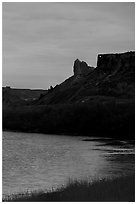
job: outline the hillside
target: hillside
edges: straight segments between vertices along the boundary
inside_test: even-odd
[[[47,90],[43,90],[37,89],[38,90],[24,89],[18,89],[7,87],[3,87],[2,89],[2,93],[3,105],[26,105],[33,102],[41,96],[46,94],[47,92]]]
[[[96,68],[90,67],[85,62],[81,62],[78,58],[74,63],[73,69],[74,75],[66,80],[62,84],[58,85],[47,94],[40,99],[36,104],[44,104],[48,105],[55,104],[61,104],[78,102],[82,102],[94,100],[108,100],[112,98],[121,99],[134,99],[135,75],[135,52],[125,52],[127,53],[115,54],[106,54],[98,55],[97,66]]]

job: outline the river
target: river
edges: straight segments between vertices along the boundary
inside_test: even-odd
[[[3,134],[3,178],[3,196],[10,194],[28,191],[44,189],[47,190],[55,188],[67,183],[71,179],[76,179],[80,180],[85,179],[92,180],[97,179],[101,179],[105,177],[111,177],[124,175],[134,173],[134,160],[135,156],[134,145],[134,141],[131,140],[127,141],[114,140],[110,138],[103,138],[80,136],[75,137],[70,136],[56,135],[41,134],[31,133],[8,132],[4,131]]]

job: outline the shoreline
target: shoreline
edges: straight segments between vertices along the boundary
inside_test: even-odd
[[[3,129],[2,132],[11,132],[20,133],[24,133],[28,134],[26,133],[30,134],[28,133],[37,134],[42,134],[47,135],[47,134],[52,136],[53,135],[63,136],[78,137],[89,137],[86,139],[82,141],[86,141],[88,142],[92,141],[92,138],[98,137],[96,138],[104,139],[106,138],[112,140],[119,140],[130,141],[134,141],[134,145],[135,143],[135,138],[134,136],[129,138],[127,137],[125,137],[125,138],[121,136],[122,137],[118,136],[120,137],[115,136],[117,137],[113,137],[113,133],[110,138],[110,136],[106,134],[107,135],[98,136],[100,135],[94,135],[94,133],[91,137],[91,135],[87,135],[86,133],[86,135],[82,134],[81,135],[77,133],[70,134],[68,133],[49,133],[37,131],[25,131],[17,130]]]
[[[134,202],[135,200],[135,174],[130,174],[132,175],[128,175],[109,179],[95,180],[94,179],[92,183],[88,181],[72,181],[70,180],[65,187],[63,186],[55,190],[45,191],[33,191],[29,193],[27,192],[20,193],[18,194],[13,194],[6,197],[8,198],[3,199],[3,202],[34,202],[55,201],[53,202],[60,201],[71,201],[69,202],[76,201],[99,201],[97,202],[105,201],[109,201],[114,202],[118,201],[127,202]]]

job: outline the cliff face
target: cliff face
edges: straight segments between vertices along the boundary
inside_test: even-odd
[[[41,98],[38,102],[38,104],[56,104],[81,102],[90,101],[99,98],[99,101],[101,97],[110,98],[114,98],[118,99],[122,98],[129,99],[129,98],[134,100],[135,86],[135,52],[125,52],[127,53],[113,54],[104,54],[98,55],[97,67],[95,68],[88,66],[86,62],[81,61],[77,59],[74,63],[73,69],[74,75],[66,80],[62,83],[54,88],[52,92]]]
[[[135,52],[125,52],[127,53],[113,54],[102,54],[98,55],[97,66],[97,68],[105,73],[112,74],[114,72],[123,71],[125,72],[130,71],[134,71],[135,65]]]
[[[73,72],[74,70],[74,76],[84,76],[88,74],[89,72],[93,71],[94,67],[92,67],[88,66],[86,62],[82,61],[82,62],[78,59],[74,61]]]

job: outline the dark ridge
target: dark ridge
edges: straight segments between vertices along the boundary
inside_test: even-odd
[[[25,105],[29,104],[29,103],[34,101],[43,96],[46,94],[47,94],[47,90],[37,89],[22,89],[12,88],[9,86],[5,86],[7,87],[2,87],[2,94],[3,104],[12,105]]]

